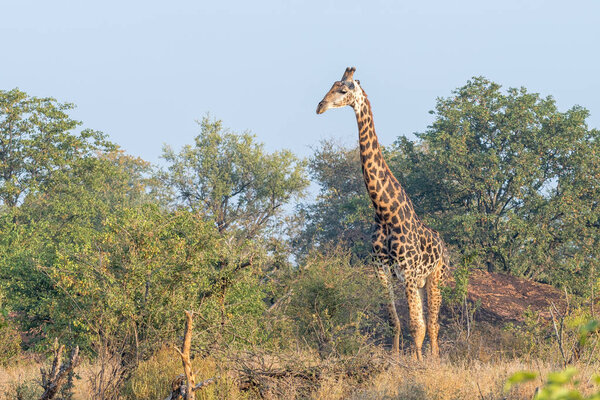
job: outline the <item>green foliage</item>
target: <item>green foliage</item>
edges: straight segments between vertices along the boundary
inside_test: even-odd
[[[256,142],[254,136],[249,133],[237,134],[224,129],[220,120],[211,120],[206,116],[200,123],[201,132],[195,139],[194,145],[186,145],[178,154],[169,147],[165,147],[163,157],[168,162],[168,170],[160,175],[174,189],[176,198],[192,210],[212,217],[220,233],[237,230],[248,238],[254,238],[266,230],[273,229],[277,224],[275,219],[281,215],[283,205],[293,199],[301,196],[308,183],[304,171],[304,163],[287,150],[278,151],[270,154],[265,151],[263,145]]]
[[[545,383],[536,393],[533,399],[536,400],[595,400],[600,399],[600,390],[588,396],[583,395],[578,389],[579,382],[573,379],[577,373],[576,369],[571,367],[559,372],[549,373]],[[536,373],[526,371],[522,371],[514,374],[508,379],[505,385],[505,393],[509,391],[514,385],[532,380],[538,377]],[[596,384],[600,384],[600,377],[597,376],[593,379]]]
[[[516,352],[530,358],[539,357],[545,358],[550,354],[555,353],[556,349],[553,346],[553,336],[550,324],[539,315],[539,312],[533,311],[528,307],[524,312],[524,323],[515,325],[511,323],[506,325],[504,329],[511,332],[517,340],[513,347]]]
[[[169,338],[182,322],[181,317],[183,310],[198,304],[200,289],[209,285],[202,273],[213,263],[216,256],[213,251],[212,229],[198,217],[185,212],[167,213],[152,204],[110,216],[106,223],[106,230],[91,247],[77,252],[59,253],[60,264],[51,266],[47,272],[52,281],[67,295],[67,302],[86,312],[69,316],[72,324],[80,333],[119,335],[129,335],[136,344],[143,343],[143,348],[136,348],[136,352],[144,353],[158,343]]]
[[[29,193],[34,192],[57,172],[63,170],[79,159],[93,156],[95,151],[114,149],[114,145],[107,142],[101,133],[90,130],[84,130],[77,134],[73,132],[81,123],[70,118],[67,112],[75,107],[71,104],[58,102],[52,98],[43,98],[31,97],[17,89],[7,91],[0,90],[0,205],[14,207]]]
[[[524,313],[524,323],[516,325],[511,323],[506,325],[504,329],[510,332],[516,340],[512,345],[512,351],[528,359],[542,359],[566,366],[578,361],[595,362],[599,360],[595,345],[598,339],[598,321],[592,315],[587,307],[563,304],[552,311],[550,320],[542,316],[540,312],[535,312],[528,308]]]
[[[26,380],[24,381],[16,382],[9,385],[7,389],[4,393],[4,395],[7,399],[28,400],[39,400],[43,392],[41,386],[33,380]]]
[[[527,277],[559,284],[568,282],[576,290],[583,291],[590,287],[587,282],[597,269],[600,210],[596,205],[600,194],[600,166],[597,162],[600,147],[600,131],[588,128],[585,121],[590,113],[577,105],[565,112],[558,111],[554,99],[542,97],[523,88],[501,91],[501,86],[482,78],[475,78],[446,98],[439,98],[434,112],[436,119],[426,132],[418,134],[420,142],[414,143],[402,137],[390,152],[390,167],[395,171],[402,171],[402,178],[419,213],[444,234],[446,241],[460,250],[477,253],[475,264],[491,270],[499,269]]]
[[[227,341],[234,337],[242,337],[249,341],[261,332],[256,327],[256,319],[262,314],[266,287],[258,284],[257,268],[238,270],[244,255],[239,253],[248,249],[230,249],[224,238],[220,238],[212,225],[199,215],[185,210],[170,212],[151,204],[122,210],[109,216],[103,221],[101,230],[71,246],[60,246],[53,255],[51,264],[42,264],[42,260],[37,268],[53,291],[47,291],[43,299],[38,299],[37,313],[44,311],[53,323],[46,327],[48,333],[76,341],[86,348],[100,337],[108,337],[124,344],[130,357],[147,355],[158,345],[173,340],[183,322],[183,311],[187,309],[198,310],[204,318],[200,326],[205,338],[200,343],[205,345],[217,339]],[[229,328],[226,334],[221,328]]]
[[[19,332],[10,319],[5,316],[0,316],[0,365],[5,366],[7,365],[17,358],[21,353],[21,337]]]
[[[142,202],[146,186],[141,180],[139,168],[146,166],[142,162],[114,152],[100,157],[78,159],[69,169],[58,171],[39,188],[39,192],[28,195],[21,206],[11,209],[0,221],[0,229],[4,234],[1,240],[3,256],[0,260],[0,277],[6,290],[7,306],[16,312],[24,329],[43,330],[52,337],[57,337],[67,331],[75,335],[80,333],[77,319],[72,314],[85,314],[80,305],[92,299],[80,298],[81,293],[65,292],[65,288],[81,283],[81,290],[85,290],[87,283],[78,281],[79,277],[72,271],[77,268],[89,268],[88,275],[93,273],[94,269],[82,263],[99,250],[95,246],[100,242],[109,217],[122,212],[126,208]],[[69,277],[66,283],[56,279],[57,275]]]
[[[463,261],[453,272],[454,282],[454,286],[446,286],[442,288],[442,294],[444,303],[450,307],[461,307],[466,300],[468,292],[469,275],[470,275],[472,269],[471,264],[472,257],[463,256]]]
[[[321,142],[309,161],[309,169],[311,176],[320,186],[320,191],[314,203],[301,205],[301,212],[306,223],[304,230],[296,239],[297,254],[307,254],[310,249],[317,248],[324,249],[342,244],[351,249],[354,254],[364,260],[370,253],[370,237],[372,229],[374,212],[366,190],[362,175],[358,148],[345,148],[332,140]]]
[[[291,295],[285,314],[293,322],[297,337],[302,339],[311,346],[315,346],[322,356],[333,354],[355,354],[364,344],[375,329],[386,326],[377,316],[382,299],[380,284],[374,276],[368,276],[364,264],[351,264],[349,252],[338,249],[325,254],[312,253],[301,266],[294,281],[289,284]]]
[[[528,371],[520,371],[511,375],[507,380],[504,387],[504,393],[508,392],[514,385],[518,384],[533,380],[538,376],[537,373]]]
[[[597,319],[593,319],[588,322],[584,324],[579,327],[579,342],[578,342],[580,346],[584,346],[588,340],[591,334],[597,333],[600,328],[600,323]]]

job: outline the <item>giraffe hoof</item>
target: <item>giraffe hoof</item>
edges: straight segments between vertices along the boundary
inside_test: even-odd
[[[422,353],[420,349],[413,351],[413,360],[420,361],[422,361]]]

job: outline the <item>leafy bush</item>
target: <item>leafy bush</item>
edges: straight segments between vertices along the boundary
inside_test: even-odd
[[[293,321],[297,336],[316,348],[322,356],[334,353],[339,354],[351,354],[357,352],[377,329],[388,325],[377,317],[380,303],[381,305],[383,291],[377,278],[361,264],[352,264],[350,252],[337,249],[327,254],[313,253],[300,268],[294,281],[290,283],[292,295],[285,313]]]
[[[562,365],[564,367],[580,360],[584,360],[589,363],[600,360],[598,354],[593,346],[588,345],[591,339],[598,340],[600,336],[598,329],[600,324],[593,316],[590,309],[585,304],[570,304],[576,302],[568,297],[564,304],[557,306],[553,304],[550,310],[550,319],[542,317],[539,312],[534,312],[529,309],[525,310],[523,324],[517,325],[510,323],[503,328],[512,334],[516,340],[513,344],[517,353],[533,359],[538,358],[549,360]]]
[[[559,372],[554,372],[549,374],[546,381],[543,386],[536,391],[533,400],[596,400],[600,399],[600,390],[596,390],[588,396],[582,394],[579,388],[579,381],[573,379],[577,373],[577,369],[571,367]],[[511,388],[515,385],[532,380],[538,377],[538,373],[526,371],[522,371],[514,374],[508,379],[505,385],[505,392],[509,392]],[[596,375],[592,379],[596,385],[600,385],[600,376]]]
[[[0,317],[0,365],[4,366],[8,364],[21,354],[21,337],[19,332],[9,319],[6,317]]]
[[[38,400],[43,393],[42,389],[38,383],[34,380],[26,380],[24,381],[11,383],[8,388],[4,393],[5,398],[9,399],[26,400]]]

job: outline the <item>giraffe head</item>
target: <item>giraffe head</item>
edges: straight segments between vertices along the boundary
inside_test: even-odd
[[[318,105],[316,112],[320,114],[324,113],[327,109],[344,107],[348,105],[353,107],[356,101],[357,97],[361,95],[362,91],[359,85],[360,81],[352,79],[356,68],[352,67],[347,67],[340,81],[336,81],[320,103]]]

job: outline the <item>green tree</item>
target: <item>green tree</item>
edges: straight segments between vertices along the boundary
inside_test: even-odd
[[[301,196],[308,183],[304,170],[304,163],[287,150],[267,153],[262,144],[256,143],[254,136],[249,133],[237,134],[223,128],[222,122],[204,117],[200,123],[201,132],[195,139],[194,145],[186,145],[178,154],[169,147],[165,147],[163,157],[168,162],[168,169],[162,175],[162,179],[175,189],[176,198],[192,210],[212,217],[220,233],[236,231],[246,238],[254,238],[278,224],[285,204]]]
[[[358,148],[346,148],[331,140],[324,140],[319,146],[311,157],[308,165],[311,178],[321,187],[315,202],[300,205],[301,214],[305,222],[305,227],[295,239],[299,254],[307,254],[311,248],[323,249],[337,246],[341,244],[351,249],[353,253],[361,258],[366,257],[370,251],[370,235],[372,230],[374,213],[365,186],[362,175]]]
[[[75,308],[71,298],[58,285],[49,272],[54,269],[67,270],[63,263],[77,263],[77,260],[65,258],[67,254],[78,254],[96,251],[96,245],[106,229],[106,223],[112,215],[122,213],[125,209],[144,202],[147,186],[142,175],[148,169],[148,164],[119,153],[111,153],[95,157],[83,158],[71,164],[70,168],[56,171],[39,188],[37,192],[28,194],[21,205],[13,208],[3,215],[0,221],[1,238],[0,243],[0,276],[10,310],[16,311],[24,329],[42,330],[57,335],[65,331],[73,331],[74,312],[82,312],[86,310]]]
[[[103,135],[97,131],[85,130],[75,133],[81,123],[70,118],[68,112],[75,107],[69,103],[59,103],[55,99],[33,97],[17,89],[7,91],[0,90],[0,204],[12,208],[20,202],[27,193],[34,191],[57,171],[66,168],[75,160],[93,155],[95,151],[113,149],[113,145],[106,141]]]
[[[179,153],[165,146],[163,157],[168,163],[167,169],[159,174],[161,180],[174,189],[173,198],[176,209],[186,209],[214,224],[216,237],[224,251],[220,251],[212,275],[213,286],[205,294],[205,304],[213,304],[207,310],[206,319],[200,322],[208,342],[221,343],[231,329],[232,316],[237,316],[235,325],[241,328],[248,322],[246,333],[229,336],[230,342],[245,338],[251,341],[250,325],[257,323],[261,308],[267,304],[262,299],[271,299],[270,288],[272,282],[277,276],[276,269],[289,266],[288,243],[289,231],[282,231],[288,220],[283,209],[290,201],[302,197],[308,184],[303,162],[287,150],[267,153],[262,145],[249,133],[237,134],[224,128],[222,122],[205,117],[199,122],[200,132],[193,145],[184,146]],[[238,305],[239,313],[229,306],[229,297],[244,286],[246,300]],[[246,306],[251,307],[244,312],[256,319],[239,317]],[[216,326],[207,321],[221,321]]]
[[[204,214],[184,209],[170,210],[148,197],[147,163],[121,154],[107,154],[96,158],[82,159],[71,168],[54,175],[43,191],[27,197],[23,204],[3,220],[2,228],[7,234],[2,236],[1,279],[6,292],[8,308],[17,312],[22,328],[40,332],[39,339],[57,337],[77,343],[88,350],[101,339],[117,343],[125,363],[134,363],[148,355],[158,346],[175,339],[183,321],[183,309],[197,310],[202,314],[199,345],[204,347],[222,343],[238,343],[241,337],[247,342],[264,340],[263,330],[259,328],[269,285],[262,282],[263,251],[259,246],[230,240],[231,236],[219,234],[216,228]]]
[[[564,112],[559,112],[552,97],[543,98],[522,88],[502,91],[501,86],[484,78],[474,78],[464,86],[454,91],[452,96],[438,99],[434,113],[436,119],[426,132],[417,134],[419,141],[414,143],[404,138],[398,140],[391,152],[390,166],[401,175],[419,213],[444,234],[445,240],[462,251],[476,254],[476,262],[490,270],[503,270],[528,277],[557,283],[569,276],[574,286],[580,286],[582,281],[575,283],[572,279],[587,278],[597,262],[600,185],[600,169],[597,160],[600,143],[600,131],[587,128],[588,111],[578,105]]]

